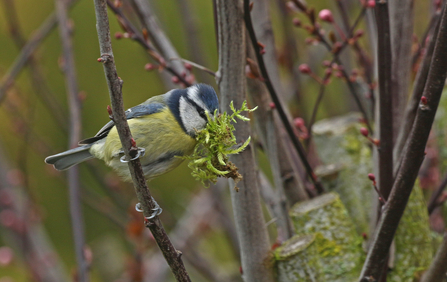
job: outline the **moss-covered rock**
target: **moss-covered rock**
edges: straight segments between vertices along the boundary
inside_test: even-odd
[[[276,266],[277,282],[316,282],[321,281],[318,273],[320,268],[319,263],[318,247],[316,241],[316,235],[312,234],[310,235],[296,235],[288,240],[280,247],[275,250],[274,255]]]
[[[334,193],[329,193],[305,202],[298,203],[290,210],[290,215],[294,229],[297,234],[317,234],[317,241],[319,264],[319,273],[321,281],[342,282],[356,281],[358,277],[364,256],[361,244],[363,240],[357,233],[354,225],[338,194]]]
[[[375,195],[370,181],[367,175],[373,171],[370,145],[365,137],[360,134],[361,125],[359,121],[362,116],[358,113],[352,113],[344,116],[323,120],[316,123],[313,127],[313,135],[318,154],[324,165],[315,171],[324,183],[325,187],[339,194],[353,221],[359,234],[364,233],[369,234],[369,230],[370,214],[372,210],[372,200]],[[332,168],[332,172],[328,174],[328,168]]]
[[[411,195],[403,216],[399,224],[395,237],[395,245],[396,251],[393,270],[388,275],[387,281],[394,282],[408,282],[419,281],[423,272],[427,269],[431,262],[434,254],[432,246],[433,242],[433,237],[430,230],[426,203],[420,186],[416,183]]]

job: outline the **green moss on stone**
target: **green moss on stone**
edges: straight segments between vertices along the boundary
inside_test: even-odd
[[[417,281],[421,276],[422,272],[426,270],[430,264],[434,255],[432,247],[433,240],[429,225],[427,209],[426,203],[421,189],[418,183],[416,183],[411,195],[403,216],[395,235],[395,244],[396,252],[393,270],[389,273],[387,281],[394,282],[410,282]]]
[[[337,193],[329,193],[305,202],[297,203],[290,211],[293,226],[297,234],[317,234],[316,238],[318,249],[318,255],[320,262],[320,273],[321,281],[341,282],[354,281],[358,278],[364,255],[361,245],[363,240],[356,232],[355,227]]]

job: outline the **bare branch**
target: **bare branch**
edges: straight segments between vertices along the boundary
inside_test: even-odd
[[[391,190],[393,182],[393,107],[392,80],[392,61],[391,38],[389,20],[388,5],[387,1],[380,1],[376,3],[375,13],[377,28],[378,44],[377,48],[379,84],[379,137],[380,143],[378,149],[378,167],[379,173],[378,177],[379,189],[382,195],[387,199]]]
[[[155,45],[166,61],[168,61],[172,58],[176,58],[180,57],[177,51],[169,39],[159,25],[158,20],[152,12],[148,1],[144,0],[132,0],[136,11],[141,21],[148,32],[148,34],[152,41]],[[174,61],[172,67],[177,73],[186,75],[189,71],[185,67],[180,61]],[[187,81],[192,84],[196,81]]]
[[[434,30],[431,36],[430,41],[427,47],[426,46],[426,51],[423,57],[422,63],[418,70],[415,81],[412,94],[404,113],[403,122],[399,130],[393,154],[394,154],[394,158],[395,164],[394,170],[396,171],[398,167],[397,164],[399,164],[402,156],[401,155],[404,149],[405,144],[411,131],[420,101],[423,92],[425,87],[431,63],[433,53],[439,28],[439,14],[438,17],[438,21],[436,21]]]
[[[446,274],[447,256],[447,231],[444,235],[443,240],[440,247],[439,247],[435,257],[432,262],[429,269],[426,271],[421,280],[421,282],[440,282],[445,281]]]
[[[97,29],[101,55],[109,91],[113,114],[113,118],[122,144],[123,149],[127,158],[131,160],[132,138],[131,133],[126,119],[124,110],[121,90],[122,82],[118,76],[116,70],[110,37],[109,22],[107,12],[107,4],[106,0],[94,0],[97,23]],[[168,237],[157,215],[156,217],[146,223],[146,225],[151,231],[167,262],[170,266],[175,276],[178,281],[191,281],[183,264],[180,253],[174,247]],[[136,159],[128,163],[138,200],[143,210],[144,217],[148,217],[152,214],[152,210],[155,206],[145,180],[140,160]]]
[[[315,188],[319,193],[323,193],[323,188],[320,183],[315,174],[308,160],[303,146],[298,139],[289,120],[278,96],[269,77],[261,52],[254,30],[252,25],[248,0],[244,0],[244,14],[245,24],[248,32],[250,36],[251,41],[254,48],[257,59],[262,76],[280,117],[291,140],[296,150],[297,151],[309,177],[312,181],[315,186]]]
[[[438,198],[440,197],[447,186],[447,174],[446,174],[443,179],[441,183],[436,190],[432,195],[428,205],[428,213],[431,214],[439,204],[438,202]]]
[[[370,249],[361,274],[361,281],[369,281],[370,278],[378,280],[385,264],[389,249],[398,225],[404,211],[424,157],[425,148],[446,79],[447,73],[447,11],[445,3],[444,5],[439,32],[437,38],[430,69],[425,89],[423,95],[426,99],[421,99],[412,131],[408,139],[402,164],[397,174],[391,193],[385,206]]]

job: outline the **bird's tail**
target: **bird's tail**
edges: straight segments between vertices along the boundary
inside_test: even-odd
[[[93,158],[89,151],[90,147],[94,144],[90,144],[82,146],[72,149],[71,149],[61,153],[47,157],[44,161],[48,164],[52,164],[57,170],[65,170],[88,159]]]

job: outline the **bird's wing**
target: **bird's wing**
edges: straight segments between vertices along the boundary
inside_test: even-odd
[[[129,109],[125,112],[127,120],[138,117],[153,114],[159,112],[167,106],[161,103],[156,102],[147,104],[144,103],[136,106]],[[94,137],[88,138],[83,140],[79,142],[79,145],[84,145],[93,143],[107,136],[110,130],[114,127],[115,123],[113,121],[109,121],[107,124],[102,127]]]

